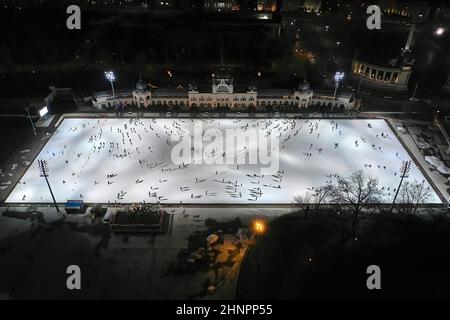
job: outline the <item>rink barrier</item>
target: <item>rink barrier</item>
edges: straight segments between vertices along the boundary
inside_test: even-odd
[[[80,112],[76,113],[65,113],[61,115],[62,117],[61,122],[66,118],[88,118],[99,119],[103,118],[107,119],[112,118],[147,118],[164,119],[171,118],[175,119],[182,118],[207,119],[209,118],[222,119],[277,119],[322,119],[326,120],[335,119],[343,120],[362,119],[371,119],[375,118],[380,119],[385,119],[385,115],[406,114],[403,112],[362,112],[356,115],[354,114],[335,114],[313,113],[269,113],[265,112],[245,113],[236,112],[234,113],[229,112],[225,113],[213,112],[200,112],[196,113],[182,112],[177,113],[171,112],[128,112],[119,116],[114,113],[106,112],[85,112],[83,113]]]
[[[182,204],[178,203],[162,203],[158,205],[162,209],[179,208],[240,208],[252,208],[259,209],[257,208],[266,209],[270,208],[277,209],[282,209],[291,208],[293,213],[300,210],[301,206],[310,205],[310,207],[318,205],[314,203],[297,203],[257,204],[251,203],[247,204],[241,203],[242,204],[219,203],[185,203]],[[100,205],[104,208],[118,208],[125,209],[135,204],[135,202],[131,203],[98,203],[100,202],[88,203],[84,202],[84,208],[99,206]],[[30,203],[3,203],[2,207],[27,207],[31,206],[50,207],[54,207],[53,203]],[[361,210],[386,209],[390,209],[392,203],[373,203],[371,204],[363,205]],[[332,209],[337,206],[341,208],[353,208],[349,203],[323,203],[319,205],[319,209]],[[417,208],[436,208],[443,209],[447,208],[447,203],[429,203],[427,204],[420,204]],[[397,203],[395,207],[407,207],[408,205]],[[58,205],[64,205],[65,202],[58,203]],[[156,203],[146,203],[147,204],[157,205]]]
[[[175,119],[182,118],[207,119],[211,118],[220,119],[343,119],[341,120],[350,119],[370,119],[370,116],[356,117],[354,115],[344,114],[328,114],[328,115],[321,113],[255,113],[223,113],[213,112],[209,113],[205,112],[194,113],[182,112],[178,113],[168,112],[146,112],[142,113],[134,112],[128,112],[119,116],[114,113],[99,113],[94,112],[90,113],[66,113],[62,114],[62,117],[67,118],[86,118],[99,119],[103,118],[107,119],[112,118],[126,118],[124,119],[133,118],[145,118],[164,119],[171,118]]]
[[[62,123],[65,118],[65,116],[63,113],[58,119],[54,126],[56,128],[58,128],[61,123]]]

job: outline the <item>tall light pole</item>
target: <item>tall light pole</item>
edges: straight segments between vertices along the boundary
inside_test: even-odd
[[[415,98],[419,85],[419,82],[417,82],[415,88],[413,92],[413,95],[409,100],[413,102],[415,101],[419,101],[420,100]]]
[[[335,83],[334,100],[338,99],[337,98],[337,91],[340,81],[342,81],[344,77],[345,73],[343,72],[336,72],[334,77]]]
[[[113,71],[105,71],[105,76],[108,81],[110,81],[113,95],[114,103],[115,106],[116,104],[116,98],[114,88],[114,81],[116,80],[115,75]]]
[[[359,76],[359,82],[357,92],[356,94],[359,95],[362,81],[362,74],[360,71]]]
[[[400,170],[401,177],[400,182],[393,200],[392,204],[390,208],[389,213],[392,213],[393,208],[395,204],[398,194],[402,184],[404,178],[408,176],[411,165],[411,161],[402,161],[402,164]]]
[[[35,126],[29,111],[30,111],[29,107],[28,106],[23,109],[27,112],[29,120],[30,120],[31,125],[33,129],[34,135],[37,135]]]
[[[404,48],[404,52],[407,53],[411,51],[411,46],[413,45],[414,37],[417,27],[416,23],[412,23],[414,24],[411,24],[410,29],[408,35],[407,41]]]
[[[38,160],[38,165],[40,173],[40,176],[45,178],[47,184],[53,200],[57,212],[60,212],[59,208],[56,201],[52,190],[48,180],[48,175],[49,169],[48,164],[46,160]]]
[[[334,96],[333,100],[336,101],[337,99],[337,92],[340,81],[344,78],[344,72],[336,72],[334,77],[335,83],[335,87]],[[331,112],[332,110],[333,112],[334,104],[335,103],[333,103]]]

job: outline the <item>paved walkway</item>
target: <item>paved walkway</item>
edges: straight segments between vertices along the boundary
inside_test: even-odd
[[[45,145],[56,129],[55,124],[59,117],[54,117],[49,128],[37,128],[37,135],[22,145],[24,146],[18,146],[16,150],[12,153],[10,157],[4,164],[2,170],[2,175],[0,175],[0,203],[6,200],[9,194],[28,169],[30,165],[38,155],[41,150]]]

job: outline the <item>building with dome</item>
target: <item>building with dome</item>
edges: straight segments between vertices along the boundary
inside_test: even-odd
[[[113,97],[111,92],[100,92],[94,93],[92,98],[93,106],[97,109],[109,109],[115,106],[129,106],[150,110],[157,107],[165,107],[169,108],[176,107],[187,109],[199,108],[203,109],[224,109],[234,110],[245,109],[251,109],[264,111],[268,107],[282,108],[286,107],[307,108],[311,106],[320,104],[335,108],[348,110],[354,108],[355,102],[352,94],[339,94],[335,100],[332,93],[315,95],[308,82],[304,81],[295,89],[268,89],[258,88],[253,84],[245,86],[235,84],[232,76],[223,70],[211,76],[211,82],[209,86],[199,86],[194,82],[185,88],[152,88],[140,79],[136,84],[134,90],[120,90],[116,92],[116,97]]]
[[[138,107],[142,107],[147,108],[151,101],[151,92],[148,88],[147,84],[140,79],[136,84],[136,86],[135,91],[134,89],[132,93],[133,95],[133,100]]]

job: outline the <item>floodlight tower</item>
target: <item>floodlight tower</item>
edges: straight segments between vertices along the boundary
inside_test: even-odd
[[[403,179],[408,177],[411,165],[411,161],[402,161],[402,164],[400,170],[401,177],[400,182],[393,200],[392,204],[390,208],[389,213],[392,213],[393,208],[395,204],[397,197],[403,181]]]
[[[115,75],[113,71],[105,71],[105,76],[108,81],[110,81],[113,95],[114,102],[114,106],[116,103],[116,99],[114,87],[114,81],[116,80]]]
[[[337,99],[337,92],[339,85],[339,83],[343,80],[345,73],[343,72],[336,72],[334,77],[335,83],[335,88],[333,100],[336,101]],[[334,104],[335,103],[333,103],[331,111],[333,112]]]
[[[338,99],[337,98],[337,92],[339,84],[343,79],[345,74],[344,72],[336,72],[334,77],[335,83],[334,100]]]
[[[40,176],[45,178],[47,184],[53,200],[57,212],[60,212],[59,208],[55,199],[53,192],[49,183],[48,178],[49,169],[48,164],[46,160],[38,160],[38,165],[40,173]]]

